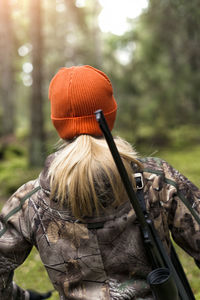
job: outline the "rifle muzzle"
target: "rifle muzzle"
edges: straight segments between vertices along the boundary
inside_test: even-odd
[[[168,268],[157,268],[148,274],[147,278],[147,282],[148,282],[152,291],[155,300],[180,300],[177,288],[173,278]]]

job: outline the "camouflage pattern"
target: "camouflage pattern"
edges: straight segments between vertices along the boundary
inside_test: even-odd
[[[26,259],[33,245],[37,247],[42,261],[55,288],[59,293],[61,300],[126,300],[149,300],[153,299],[152,295],[146,280],[146,276],[151,270],[144,248],[137,219],[128,199],[121,206],[114,208],[109,206],[98,215],[91,218],[85,218],[84,221],[77,220],[71,215],[70,210],[65,207],[59,207],[57,199],[50,200],[49,184],[46,176],[49,165],[53,158],[52,154],[47,160],[45,168],[37,180],[26,183],[9,199],[3,208],[0,218],[0,300],[24,300],[29,298],[28,293],[15,285],[12,280],[14,269]],[[144,195],[147,209],[155,225],[166,248],[170,252],[170,244],[169,231],[171,231],[174,240],[200,264],[200,226],[183,201],[189,204],[194,210],[198,220],[200,213],[200,191],[186,178],[164,161],[154,158],[146,158],[141,160],[144,166]],[[135,172],[139,172],[134,165]]]

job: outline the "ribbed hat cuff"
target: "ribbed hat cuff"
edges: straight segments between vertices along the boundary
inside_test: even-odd
[[[53,123],[61,138],[64,139],[72,139],[76,136],[83,134],[87,134],[95,136],[102,136],[102,133],[96,120],[96,118],[94,114],[93,115],[65,118],[56,118],[52,116],[51,117]],[[114,107],[116,108],[112,111],[108,113],[104,113],[106,120],[111,131],[113,128],[116,116],[117,107]]]
[[[70,117],[58,118],[51,115],[51,119],[54,120],[58,121],[61,120],[61,121],[64,120],[70,120],[74,119],[75,120],[80,119],[84,120],[82,119],[88,119],[95,118],[95,115],[93,114],[91,115],[84,116]],[[110,111],[112,112],[104,113],[104,116],[106,117],[114,113],[115,111],[116,113],[117,107],[115,107],[114,110]]]

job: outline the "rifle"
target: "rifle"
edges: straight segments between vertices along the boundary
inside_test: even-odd
[[[152,221],[149,217],[147,213],[145,215],[142,209],[138,198],[133,188],[117,148],[104,116],[102,110],[97,110],[95,113],[98,124],[106,140],[124,186],[139,222],[145,248],[153,269],[147,276],[147,281],[150,285],[153,295],[156,300],[195,300],[195,298],[181,264],[175,251],[172,245],[172,253],[173,263],[162,243]]]

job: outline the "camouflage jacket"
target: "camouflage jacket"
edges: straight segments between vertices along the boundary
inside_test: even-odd
[[[4,206],[0,218],[0,300],[22,300],[29,299],[28,292],[21,289],[12,281],[14,269],[24,262],[32,247],[36,246],[40,254],[41,259],[55,288],[59,293],[60,299],[83,300],[99,300],[152,299],[152,295],[146,280],[146,276],[151,270],[144,248],[137,219],[128,199],[118,208],[107,207],[100,216],[86,219],[81,222],[73,217],[68,209],[58,207],[58,202],[54,199],[50,200],[50,192],[47,177],[47,171],[54,155],[52,155],[47,158],[45,167],[37,180],[31,181],[20,187]],[[164,161],[154,158],[142,159],[144,167],[143,173],[144,185],[144,196],[147,210],[154,223],[165,246],[170,252],[170,241],[169,232],[171,231],[174,240],[190,255],[200,264],[200,226],[197,221],[200,214],[200,191],[186,178]],[[191,206],[196,214],[196,219],[190,212]]]

